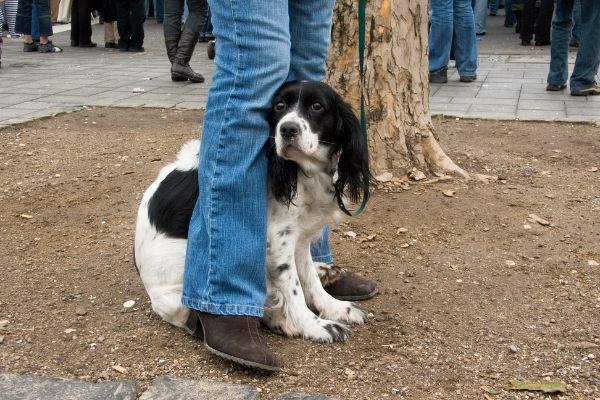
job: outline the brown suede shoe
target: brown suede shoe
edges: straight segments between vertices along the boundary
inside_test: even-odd
[[[280,370],[279,364],[270,350],[260,331],[259,317],[226,315],[215,315],[192,310],[185,328],[192,334],[204,340],[205,347],[213,354],[238,364],[248,367],[270,372],[276,372]]]
[[[321,270],[319,274],[324,288],[328,293],[339,300],[352,301],[366,300],[374,297],[377,293],[377,289],[374,282],[344,269],[338,266],[321,264]]]

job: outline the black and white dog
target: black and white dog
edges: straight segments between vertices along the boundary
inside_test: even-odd
[[[321,234],[324,225],[338,222],[347,211],[344,200],[358,201],[361,196],[367,196],[371,177],[366,149],[359,132],[359,123],[350,106],[328,85],[319,82],[297,81],[285,84],[274,97],[269,117],[272,145],[268,155],[269,159],[268,174],[269,180],[267,264],[267,300],[263,322],[273,330],[321,342],[344,341],[349,335],[348,323],[363,323],[367,314],[351,302],[336,300],[324,290],[319,276],[329,272],[327,265],[312,262],[309,243]],[[199,141],[194,139],[183,146],[175,162],[163,168],[155,182],[146,190],[138,211],[135,238],[135,263],[152,303],[153,310],[171,324],[185,328],[191,311],[181,304],[182,285],[188,228],[192,212],[198,196],[197,176]]]

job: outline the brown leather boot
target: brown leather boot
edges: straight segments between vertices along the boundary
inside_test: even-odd
[[[206,348],[215,355],[244,366],[270,372],[276,372],[280,370],[279,363],[273,355],[260,331],[259,317],[227,315],[215,315],[192,310],[186,328],[190,333],[203,339]]]
[[[374,282],[335,265],[319,264],[319,275],[324,288],[328,293],[339,300],[352,301],[366,300],[375,296],[378,291]]]

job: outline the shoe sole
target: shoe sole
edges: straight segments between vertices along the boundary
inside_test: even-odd
[[[562,85],[560,86],[547,86],[546,89],[548,91],[553,91],[555,92],[564,90],[566,87],[566,85]]]
[[[173,76],[182,80],[188,80],[193,83],[202,83],[206,80],[204,78],[200,80],[201,79],[191,79],[185,75],[177,72],[171,72],[172,77],[173,79]]]
[[[585,96],[596,95],[600,95],[600,90],[596,89],[591,89],[587,91],[579,91],[571,92],[571,96]]]
[[[346,301],[361,301],[370,299],[374,297],[378,292],[379,291],[375,288],[372,292],[364,295],[344,296],[331,296],[339,300]]]
[[[204,343],[205,348],[214,355],[243,366],[268,372],[277,372],[281,371],[281,368],[260,363],[250,361],[224,353],[215,349],[211,348],[208,344]]]

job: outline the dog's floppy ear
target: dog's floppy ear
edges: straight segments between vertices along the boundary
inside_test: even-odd
[[[284,159],[277,154],[273,138],[268,153],[268,176],[270,189],[276,200],[288,206],[293,203],[293,199],[296,197],[297,191],[298,167],[295,162]]]
[[[369,196],[369,187],[373,179],[369,169],[369,163],[367,149],[367,143],[363,143],[364,141],[360,132],[360,124],[350,105],[347,103],[338,95],[337,103],[338,113],[337,131],[338,145],[333,151],[341,151],[337,170],[338,178],[335,184],[335,195],[341,208],[346,214],[351,215],[343,205],[342,198],[343,194],[352,201],[357,203],[363,195],[366,202]]]

